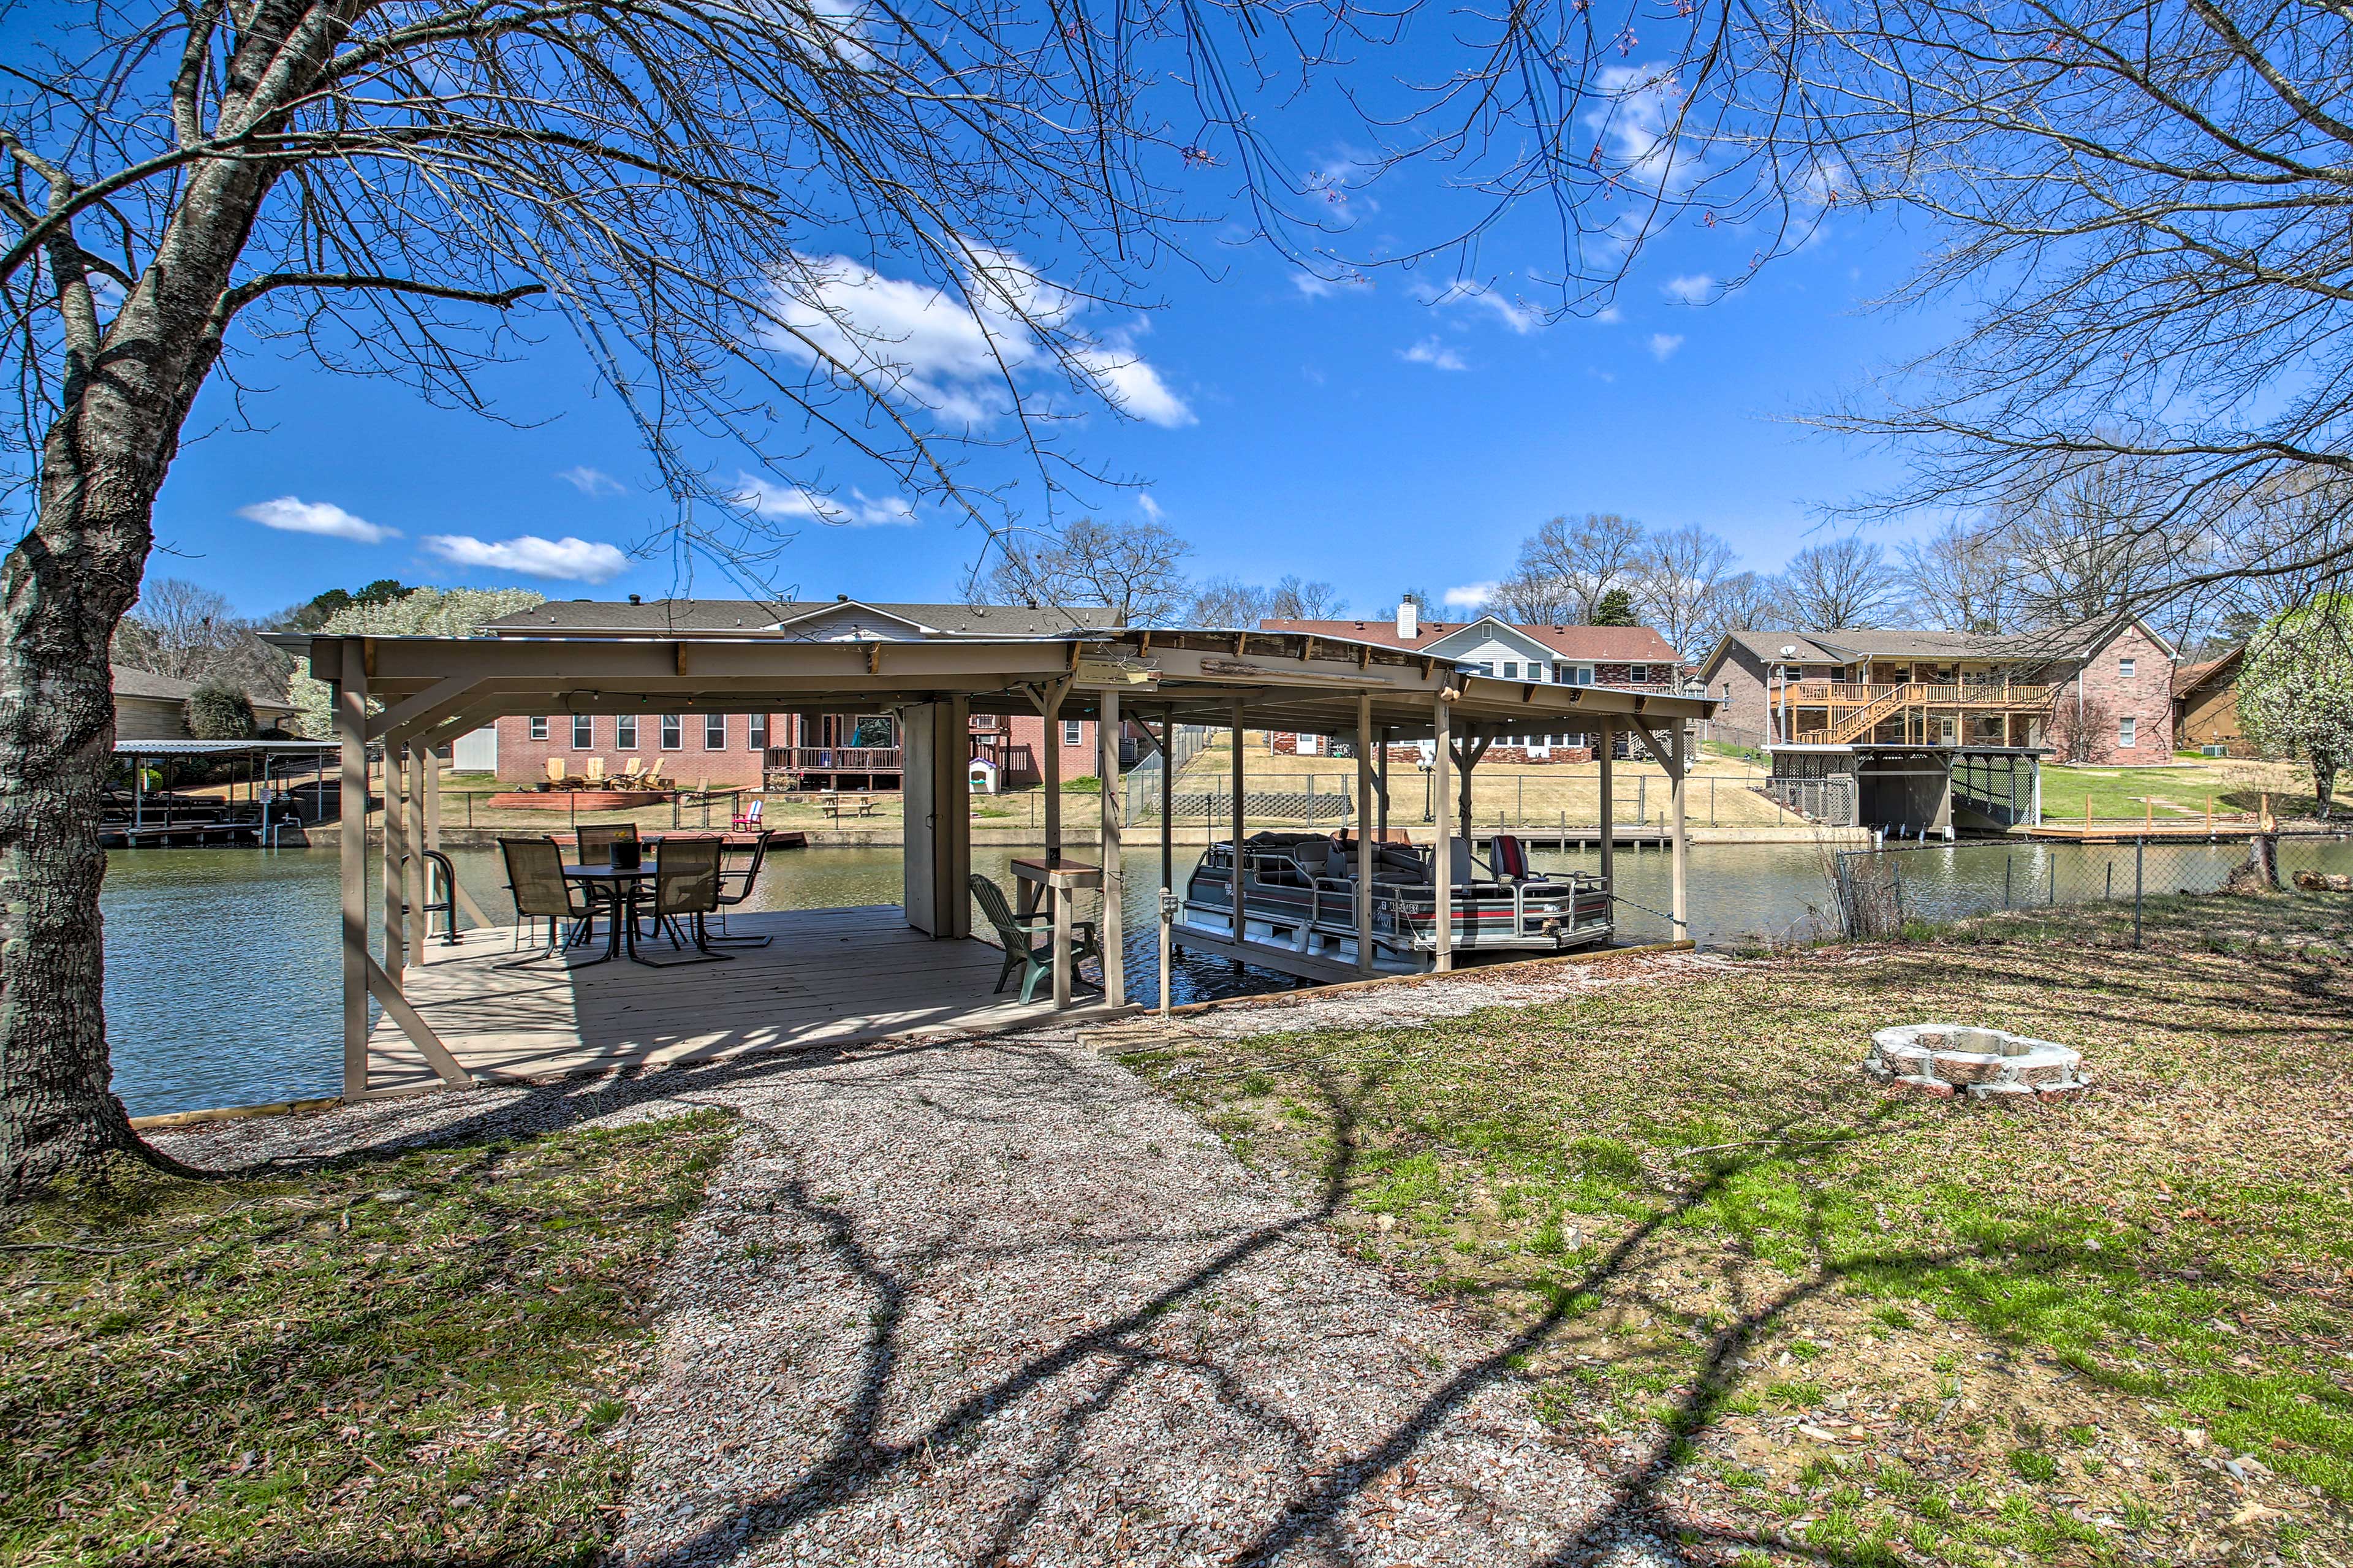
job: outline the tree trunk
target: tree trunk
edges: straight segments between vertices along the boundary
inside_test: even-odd
[[[2335,778],[2337,771],[2335,766],[2325,764],[2316,758],[2312,768],[2316,789],[2317,819],[2325,822],[2331,818]]]
[[[111,1089],[102,997],[103,950],[99,896],[106,865],[99,831],[113,762],[114,723],[108,649],[118,623],[135,601],[152,540],[151,511],[195,395],[218,355],[228,284],[273,170],[247,161],[197,166],[152,263],[100,335],[84,289],[70,307],[60,415],[44,436],[35,525],[0,564],[0,1203],[14,1203],[79,1163],[116,1150],[143,1151]],[[79,276],[69,238],[58,273]]]

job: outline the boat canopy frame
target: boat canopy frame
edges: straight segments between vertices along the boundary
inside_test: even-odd
[[[373,995],[448,1085],[474,1080],[402,994],[401,971],[425,957],[421,852],[439,848],[438,771],[424,761],[459,735],[512,715],[767,712],[814,716],[897,710],[906,736],[905,903],[910,924],[939,939],[969,937],[969,812],[934,809],[964,795],[967,721],[972,712],[1096,720],[1103,754],[1113,759],[1122,715],[1145,722],[1208,724],[1235,730],[1235,773],[1241,773],[1242,729],[1370,739],[1379,744],[1437,741],[1437,838],[1455,837],[1458,814],[1446,774],[1458,774],[1466,817],[1471,770],[1496,737],[1536,731],[1597,731],[1605,803],[1616,737],[1635,736],[1670,774],[1673,920],[1677,937],[1687,935],[1684,805],[1688,725],[1713,715],[1711,698],[1494,678],[1440,656],[1307,633],[1213,627],[1081,629],[1056,636],[828,640],[756,631],[515,635],[487,637],[277,634],[269,639],[309,659],[311,675],[327,683],[341,755],[344,1075],[347,1100],[368,1094],[368,998]],[[381,746],[385,769],[383,963],[372,955],[365,898],[367,749]],[[1047,861],[1061,863],[1060,746],[1043,746]],[[1122,890],[1117,791],[1104,792],[1103,897],[1114,909]],[[1124,1005],[1123,962],[1115,933],[1105,932],[1105,1002]],[[1450,968],[1451,890],[1442,873],[1438,883],[1439,970]],[[1358,744],[1360,799],[1370,798],[1372,745]],[[1068,962],[1057,961],[1056,1004],[1070,1001]],[[1169,880],[1168,811],[1162,810],[1162,887]],[[1602,877],[1612,879],[1613,835],[1602,834]],[[462,888],[458,901],[478,923],[488,923]]]

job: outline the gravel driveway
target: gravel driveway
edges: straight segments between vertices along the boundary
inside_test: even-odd
[[[206,1161],[715,1104],[747,1122],[664,1277],[659,1369],[634,1398],[635,1489],[617,1548],[629,1568],[720,1563],[1509,1564],[1671,1560],[1618,1513],[1611,1489],[1536,1422],[1496,1340],[1340,1252],[1322,1223],[1328,1194],[1282,1190],[1238,1163],[1216,1137],[1079,1038],[1034,1034],[1008,1039],[819,1052],[657,1074],[636,1084],[488,1090],[183,1132],[168,1141],[183,1155]]]

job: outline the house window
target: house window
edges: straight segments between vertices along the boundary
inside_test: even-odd
[[[1651,679],[1650,666],[1637,664],[1629,666],[1627,679],[1629,685],[1648,683]]]
[[[1493,661],[1480,661],[1479,668],[1482,676],[1492,677],[1495,674],[1495,666]]]
[[[2137,745],[2137,718],[2133,716],[2121,716],[2118,721],[2118,744],[2120,748],[2131,748]]]
[[[549,721],[545,716],[533,716],[528,719],[528,738],[533,741],[545,742],[549,737]]]
[[[659,744],[662,751],[676,751],[682,749],[682,726],[681,715],[666,714],[659,717]]]
[[[1591,666],[1577,666],[1571,670],[1569,683],[1580,686],[1591,686],[1594,682],[1594,673]]]
[[[571,723],[571,745],[574,750],[588,750],[594,746],[593,729],[593,717],[586,715],[574,715]]]
[[[638,716],[633,713],[625,713],[613,721],[613,743],[627,752],[638,750]]]
[[[1509,679],[1517,679],[1519,676],[1519,666],[1517,661],[1504,661],[1502,667],[1502,673],[1504,678]]]
[[[1545,667],[1540,662],[1531,661],[1526,664],[1525,670],[1525,678],[1531,681],[1541,683],[1546,679]]]
[[[2123,657],[2118,659],[2118,675],[2120,679],[2132,679],[2136,676],[2137,658],[2129,657]]]
[[[704,750],[709,751],[723,751],[726,746],[727,718],[722,714],[709,714],[704,716]]]
[[[1065,720],[1061,721],[1062,736],[1062,744],[1066,747],[1077,747],[1082,744],[1082,721],[1075,720]]]
[[[769,715],[759,713],[749,716],[747,726],[747,749],[754,752],[765,752],[768,745],[769,725]]]

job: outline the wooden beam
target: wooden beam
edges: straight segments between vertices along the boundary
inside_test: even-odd
[[[343,1066],[343,1095],[348,1101],[365,1097],[369,1079],[368,938],[365,901],[365,827],[367,797],[366,732],[368,689],[363,662],[345,654],[336,665],[343,679],[336,683],[331,697],[336,734],[342,744],[338,848],[341,881]]]
[[[1370,975],[1374,968],[1372,894],[1377,851],[1368,829],[1373,815],[1373,778],[1372,750],[1375,743],[1370,693],[1359,694],[1355,746],[1356,756],[1356,831],[1358,857],[1354,889],[1358,973]]]
[[[689,644],[681,639],[674,644],[675,673],[681,678],[690,674]]]
[[[1614,750],[1617,728],[1614,721],[1604,719],[1600,732],[1600,745],[1598,752],[1600,830],[1600,871],[1606,889],[1614,899],[1616,892],[1614,875],[1615,847],[1614,795]],[[1612,921],[1616,919],[1616,906],[1612,904]]]
[[[366,984],[391,1018],[448,1086],[472,1087],[474,1079],[457,1060],[441,1039],[407,1000],[397,982],[371,956],[366,956]]]
[[[1453,901],[1451,877],[1451,843],[1454,823],[1450,774],[1451,745],[1451,704],[1443,690],[1433,700],[1434,754],[1432,785],[1436,823],[1433,853],[1434,925],[1434,970],[1443,973],[1452,969],[1451,933]]]
[[[428,900],[429,873],[424,857],[428,830],[425,775],[435,769],[430,751],[406,748],[404,777],[406,782],[407,814],[404,883],[404,928],[408,963],[421,966],[425,960],[426,904]]]
[[[1101,812],[1100,856],[1103,874],[1102,959],[1105,1005],[1118,1007],[1125,1005],[1123,938],[1124,890],[1122,828],[1124,805],[1120,771],[1119,700],[1115,687],[1099,693],[1097,726]]]
[[[1688,773],[1683,750],[1685,735],[1683,725],[1678,721],[1670,726],[1672,754],[1671,800],[1672,886],[1671,910],[1674,941],[1689,941],[1686,810]]]

